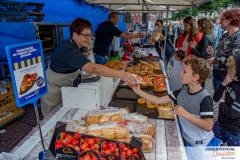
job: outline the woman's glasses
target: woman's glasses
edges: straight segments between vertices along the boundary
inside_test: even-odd
[[[78,34],[81,35],[88,39],[90,36],[91,38],[91,34],[80,34],[82,33]]]

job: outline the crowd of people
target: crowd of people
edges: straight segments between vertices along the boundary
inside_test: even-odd
[[[43,114],[46,115],[61,102],[61,86],[72,86],[73,79],[77,77],[79,69],[96,75],[120,78],[128,84],[137,94],[146,99],[157,104],[173,102],[175,105],[173,109],[176,115],[178,115],[181,128],[181,132],[187,146],[218,146],[226,142],[230,146],[240,146],[240,45],[240,33],[239,29],[240,23],[240,9],[235,8],[224,11],[214,25],[211,19],[205,17],[197,20],[192,16],[188,16],[177,26],[173,26],[172,22],[166,27],[167,35],[165,33],[162,20],[157,20],[155,24],[156,28],[164,35],[166,40],[160,40],[155,43],[155,47],[161,56],[161,46],[166,46],[164,57],[165,69],[169,62],[174,67],[174,58],[181,63],[181,71],[170,77],[177,77],[182,84],[170,94],[163,97],[156,97],[148,94],[142,91],[137,79],[129,73],[115,70],[108,68],[103,65],[107,62],[107,58],[111,42],[114,36],[121,37],[129,39],[134,38],[145,38],[146,34],[127,34],[119,30],[116,26],[118,19],[118,14],[114,12],[109,13],[109,20],[100,24],[95,31],[94,36],[96,37],[93,50],[96,64],[89,61],[79,48],[88,47],[91,36],[91,23],[85,19],[78,18],[73,21],[70,27],[71,38],[62,41],[56,48],[52,56],[50,65],[46,72],[49,92],[41,98],[41,106]],[[213,98],[203,86],[211,71],[211,67],[213,75],[213,87],[215,91]],[[213,100],[219,103],[219,114],[218,119],[213,125]],[[188,157],[194,157],[199,156],[202,160],[203,153],[199,151],[195,152],[192,150],[187,149]],[[177,46],[177,51],[173,50],[174,46]],[[165,41],[167,45],[163,45]]]

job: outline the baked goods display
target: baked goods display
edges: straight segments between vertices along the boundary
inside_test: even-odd
[[[171,119],[175,119],[174,117],[174,113],[172,109],[172,103],[168,103],[164,104],[160,104],[155,106],[155,107],[158,111],[159,115],[158,117],[160,118]]]
[[[129,113],[129,110],[126,108],[108,107],[110,108],[105,108],[101,110],[91,110],[86,114],[85,119],[85,123],[90,126],[91,125],[97,124],[101,124],[106,123],[111,121],[118,122],[123,121],[123,115]]]
[[[20,88],[19,96],[20,95],[22,95],[29,91],[34,85],[36,81],[36,79],[38,75],[37,73],[32,73],[34,74],[25,74],[22,81]]]
[[[104,65],[110,68],[117,69],[115,70],[120,70],[124,68],[124,62],[123,61],[111,60],[109,61]]]

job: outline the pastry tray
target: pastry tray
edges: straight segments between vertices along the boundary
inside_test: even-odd
[[[175,119],[162,118],[164,117],[160,118],[157,116],[159,116],[158,111],[156,108],[151,109],[146,107],[146,105],[145,104],[141,105],[143,104],[138,104],[137,101],[124,100],[115,98],[113,98],[110,103],[109,106],[112,106],[122,108],[129,108],[129,109],[131,113],[136,112],[137,112],[143,115],[149,117],[147,118],[157,119],[161,119],[173,120]]]

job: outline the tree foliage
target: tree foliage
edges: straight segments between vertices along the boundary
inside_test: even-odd
[[[240,0],[210,0],[206,2],[196,6],[191,6],[193,7],[188,8],[178,11],[174,12],[171,19],[174,20],[181,20],[185,17],[189,15],[197,16],[200,13],[204,15],[205,16],[210,15],[215,12],[217,12],[219,14],[221,13],[223,9],[225,9],[231,5],[233,7],[239,7],[240,5]]]

